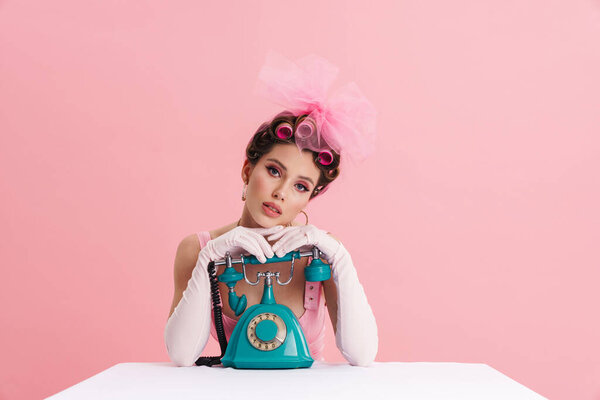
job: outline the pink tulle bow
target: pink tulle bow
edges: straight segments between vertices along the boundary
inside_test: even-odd
[[[294,62],[275,52],[268,52],[265,63],[259,73],[259,78],[255,88],[255,93],[265,97],[269,100],[284,107],[296,116],[305,114],[316,123],[316,133],[306,137],[295,136],[296,144],[300,150],[306,148],[318,152],[332,149],[341,155],[343,160],[347,156],[355,162],[364,160],[375,150],[376,110],[353,81],[335,91],[329,98],[327,94],[338,73],[338,68],[323,58],[313,54],[304,57]]]

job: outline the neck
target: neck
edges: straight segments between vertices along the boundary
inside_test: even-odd
[[[249,228],[264,228],[256,222],[251,216],[246,206],[244,205],[243,211],[241,216],[237,223],[237,226],[241,226]]]

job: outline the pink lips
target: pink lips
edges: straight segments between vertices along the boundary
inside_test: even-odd
[[[271,203],[263,203],[262,207],[265,213],[270,216],[273,217],[277,217],[281,215],[281,214],[274,211],[266,205],[268,204],[277,209],[279,209],[279,208]]]
[[[269,202],[264,202],[264,204],[273,208],[278,211],[280,215],[282,210],[281,210],[280,206],[276,205],[275,203]]]

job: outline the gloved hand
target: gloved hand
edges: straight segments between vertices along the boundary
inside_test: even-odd
[[[277,225],[270,228],[250,228],[238,226],[231,230],[214,239],[209,241],[205,247],[200,250],[197,265],[201,264],[207,266],[209,262],[224,258],[227,251],[234,254],[241,250],[245,250],[255,256],[262,263],[266,262],[266,257],[270,258],[274,256],[274,252],[264,236],[270,234],[280,231],[284,228],[282,225]],[[205,265],[204,260],[208,260]]]
[[[331,257],[335,254],[340,247],[341,243],[324,231],[313,225],[308,225],[287,227],[269,236],[267,239],[271,241],[279,239],[273,246],[272,249],[278,257],[280,257],[303,246],[310,245],[317,246],[324,254],[324,258],[330,262]]]
[[[363,288],[359,280],[350,254],[341,243],[327,233],[311,225],[305,225],[286,228],[266,238],[270,240],[281,238],[273,246],[273,250],[279,257],[302,246],[309,245],[315,245],[323,252],[332,270],[332,277],[337,289],[337,320],[335,332],[336,338],[336,345],[344,357],[353,366],[369,366],[374,360],[378,350],[378,331],[375,318],[368,302]]]
[[[279,225],[269,228],[248,228],[239,226],[208,242],[200,251],[190,279],[180,301],[169,318],[165,327],[164,336],[168,354],[172,361],[178,366],[192,366],[201,354],[209,338],[212,318],[211,313],[211,298],[210,281],[207,269],[209,262],[224,258],[226,252],[230,251],[233,255],[244,250],[256,256],[261,262],[265,262],[267,257],[274,257],[271,247],[263,235],[271,234],[280,230],[284,227]]]

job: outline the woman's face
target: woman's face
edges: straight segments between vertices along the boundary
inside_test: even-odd
[[[264,154],[254,167],[246,161],[242,170],[242,178],[248,182],[244,214],[249,213],[250,218],[256,224],[266,228],[278,225],[285,225],[295,219],[297,215],[308,203],[320,176],[320,171],[314,163],[311,152],[305,151],[299,152],[296,144],[276,144],[269,153]],[[272,213],[264,203],[269,203],[280,211],[280,213]]]

